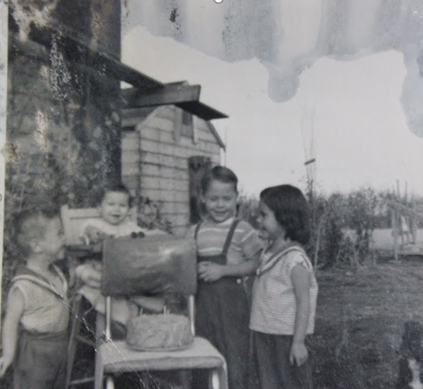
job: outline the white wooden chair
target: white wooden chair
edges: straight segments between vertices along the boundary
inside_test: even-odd
[[[105,240],[103,247],[103,294],[107,291],[108,295],[106,305],[105,328],[105,337],[103,343],[97,346],[95,374],[95,389],[103,389],[105,377],[107,389],[114,388],[113,381],[113,375],[128,372],[175,371],[198,369],[209,369],[209,389],[227,389],[227,370],[225,358],[205,339],[195,336],[194,313],[194,295],[196,291],[196,258],[194,241],[162,237],[150,238],[135,239],[130,242],[118,242],[114,240]],[[171,271],[167,268],[160,272],[160,266],[154,268],[154,272],[157,276],[154,280],[162,280],[169,276],[172,280],[166,284],[166,293],[173,293],[184,294],[187,299],[190,326],[194,341],[188,348],[178,351],[136,351],[129,348],[124,340],[116,341],[112,340],[110,327],[112,306],[110,296],[130,295],[138,285],[146,290],[138,290],[137,293],[150,291],[148,285],[156,282],[151,280],[144,266],[137,265],[136,269],[126,266],[124,260],[115,261],[115,258],[124,258],[127,253],[132,253],[126,257],[136,258],[136,264],[142,262],[147,251],[154,254],[160,251],[160,255],[150,255],[149,258],[159,258],[156,263],[164,263],[164,256],[171,257],[175,267],[175,271]],[[138,268],[140,269],[139,274],[135,274]]]
[[[213,389],[227,389],[227,375],[226,362],[221,354],[205,339],[195,337],[194,343],[187,350],[168,352],[140,352],[128,350],[123,341],[112,341],[110,328],[111,316],[111,300],[109,296],[106,300],[107,316],[97,315],[96,332],[96,338],[100,341],[100,335],[105,334],[104,340],[95,345],[79,335],[83,312],[82,295],[76,295],[74,300],[70,339],[68,353],[67,388],[94,381],[96,388],[102,388],[105,376],[107,389],[114,387],[113,374],[127,372],[138,371],[142,372],[181,369],[185,370],[194,369],[206,369],[210,370],[209,379],[209,387]],[[68,246],[81,246],[80,235],[83,223],[89,219],[101,218],[97,208],[71,209],[66,205],[61,208],[61,215],[64,232]],[[88,343],[97,349],[96,359],[95,376],[72,381],[72,369],[78,342]],[[192,332],[195,336],[194,317],[194,296],[195,290],[191,290],[191,295],[187,296],[189,316]],[[136,212],[134,208],[130,214],[131,219],[136,221]]]

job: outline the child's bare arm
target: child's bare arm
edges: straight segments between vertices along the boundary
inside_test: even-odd
[[[93,288],[97,289],[101,289],[102,271],[101,265],[99,262],[92,260],[87,263],[77,266],[75,270],[75,276],[79,279],[85,284]]]
[[[309,319],[310,297],[310,273],[301,265],[296,265],[292,270],[291,275],[296,301],[296,313],[294,334],[293,338],[293,342],[290,353],[290,360],[291,364],[296,363],[299,367],[308,359],[308,352],[304,342],[305,342],[306,333]]]
[[[18,334],[18,326],[25,307],[25,301],[22,292],[18,289],[13,289],[9,294],[7,302],[7,310],[4,322],[3,329],[2,343],[3,345],[3,353],[0,362],[0,378],[4,375],[8,368],[12,363],[16,353]]]
[[[253,274],[256,270],[259,264],[260,252],[257,252],[254,256],[243,262],[239,264],[220,265],[210,262],[205,261],[200,263],[198,271],[199,273],[199,278],[207,282],[212,282],[224,277],[230,276],[235,277],[241,277]]]

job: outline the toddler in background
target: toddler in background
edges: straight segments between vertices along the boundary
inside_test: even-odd
[[[260,194],[259,215],[260,236],[269,242],[262,255],[253,288],[250,327],[253,331],[261,388],[266,389],[312,389],[311,365],[307,345],[308,339],[314,331],[315,312],[318,288],[312,265],[303,248],[309,239],[309,217],[307,201],[299,189],[288,184],[264,189]]]
[[[19,267],[16,275],[12,280],[7,300],[7,306],[2,338],[3,354],[0,360],[0,377],[4,375],[9,366],[13,364],[14,373],[13,378],[13,389],[31,388],[44,389],[61,389],[65,387],[65,382],[68,336],[67,331],[69,320],[69,307],[67,295],[68,285],[64,275],[54,263],[58,260],[63,259],[65,243],[60,219],[56,213],[48,210],[23,212],[15,221],[15,232],[17,243],[22,252],[26,264]]]
[[[137,237],[142,237],[145,235],[165,234],[162,231],[156,231],[144,230],[129,218],[132,202],[132,198],[128,189],[122,183],[105,188],[98,207],[101,218],[88,220],[82,227],[81,238],[86,244],[97,244],[102,242],[106,238]],[[79,291],[93,306],[98,312],[105,313],[105,299],[101,292],[102,266],[100,261],[91,260],[86,263],[78,266],[76,269],[76,276],[85,284]],[[157,297],[135,296],[129,300],[124,298],[113,298],[112,319],[124,325],[133,317],[137,316],[140,307],[145,308],[152,311],[159,312],[163,309],[164,303],[164,299]]]

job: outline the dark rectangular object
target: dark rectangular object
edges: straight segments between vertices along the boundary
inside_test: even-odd
[[[178,239],[168,236],[155,236],[157,237],[108,239],[103,242],[103,269],[102,294],[110,296],[139,295],[139,294],[152,295],[167,293],[178,293],[187,295],[195,294],[197,285],[196,251],[194,239]]]

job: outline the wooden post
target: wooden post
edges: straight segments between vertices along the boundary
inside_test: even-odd
[[[391,216],[392,232],[394,243],[394,257],[395,261],[398,261],[398,233],[396,211],[394,208],[391,208]]]
[[[416,201],[414,197],[413,200],[413,213],[411,217],[411,227],[412,243],[415,245],[417,242],[417,226],[416,207]]]
[[[8,7],[7,2],[0,2],[0,149],[5,151],[6,137],[7,95],[8,73]],[[5,162],[4,153],[0,153],[0,247],[3,248],[4,201],[5,185],[4,179],[5,177]],[[1,248],[0,253],[0,267],[2,270],[3,258],[3,251]],[[0,277],[0,312],[1,310],[1,305],[2,277]]]

